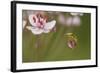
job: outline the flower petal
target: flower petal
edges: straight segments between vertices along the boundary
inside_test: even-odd
[[[26,28],[29,30],[31,30],[31,31],[34,35],[38,35],[42,33],[43,33],[43,29],[40,29],[36,27],[27,26]]]
[[[44,32],[43,31],[42,29],[35,28],[34,30],[34,28],[31,30],[33,34],[38,35]]]
[[[32,28],[32,26],[27,26],[26,28],[29,30],[33,29]]]
[[[67,26],[71,26],[72,24],[73,18],[72,17],[68,17],[66,20],[66,24]]]
[[[50,30],[55,26],[56,22],[54,19],[53,21],[49,22],[44,25],[44,29],[46,29]]]
[[[79,16],[75,16],[74,18],[73,16],[73,25],[75,26],[79,26],[81,22],[80,19],[80,17]]]
[[[37,26],[36,23],[38,19],[36,16],[37,15],[32,14],[30,15],[29,16],[29,21],[32,26]],[[33,18],[34,18],[34,19],[33,20]]]
[[[44,29],[43,33],[44,32],[45,33],[49,33],[51,31],[49,30]]]
[[[60,14],[59,13],[58,19],[61,24],[65,24],[65,19],[64,15]]]

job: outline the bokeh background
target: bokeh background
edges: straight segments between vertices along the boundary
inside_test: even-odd
[[[40,45],[37,49],[36,46],[37,36],[33,34],[31,34],[33,33],[25,28],[23,28],[22,45],[22,59],[23,57],[22,61],[25,63],[34,62],[39,62],[56,61],[66,61],[71,60],[69,61],[74,60],[84,60],[91,59],[91,46],[90,48],[91,44],[90,45],[91,41],[91,23],[90,18],[91,20],[91,15],[88,13],[82,13],[85,15],[81,16],[80,15],[81,22],[80,26],[76,27],[68,27],[64,25],[65,24],[59,22],[59,15],[61,15],[62,14],[65,18],[66,16],[66,18],[70,16],[70,12],[55,12],[45,11],[45,13],[48,17],[48,21],[50,21],[54,19],[56,20],[56,31],[52,31],[49,33],[45,34],[41,34],[39,38],[40,42]],[[69,48],[67,45],[67,37],[63,34],[69,33],[67,32],[71,32],[74,33],[77,37],[78,43],[77,41],[77,46],[73,49]],[[24,26],[30,25],[29,21],[28,20],[28,15],[30,14],[34,14],[34,12],[38,12],[39,11],[27,10],[23,10],[23,12],[22,16],[23,16],[22,20],[26,20],[28,21],[26,25]]]

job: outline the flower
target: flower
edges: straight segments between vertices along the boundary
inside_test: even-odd
[[[31,16],[30,14],[28,18],[31,25],[32,26],[28,26],[26,27],[29,31],[30,29],[32,33],[36,35],[38,35],[42,33],[49,33],[51,29],[52,30],[53,29],[56,23],[56,22],[57,21],[53,20],[49,22],[47,22],[47,18],[45,17],[41,14],[31,14]]]
[[[65,20],[66,22],[64,15],[63,14],[59,14],[58,17],[58,19],[61,24],[65,24]]]
[[[64,14],[60,14],[58,15],[58,19],[61,24],[69,27],[72,26],[80,26],[81,22],[81,20],[80,16],[83,16],[83,13],[73,12],[70,13],[71,16],[66,17]]]
[[[81,24],[81,20],[79,16],[75,16],[74,18],[73,16],[73,25],[78,26]]]
[[[67,26],[71,26],[73,22],[73,18],[72,17],[68,17],[66,20],[66,22],[65,22]]]
[[[67,18],[66,23],[68,26],[78,26],[82,23],[81,22],[80,16],[83,16],[83,13],[73,12],[69,13],[73,16]]]
[[[67,26],[79,26],[81,23],[80,17],[79,16],[76,16],[72,17],[68,17],[66,21]]]

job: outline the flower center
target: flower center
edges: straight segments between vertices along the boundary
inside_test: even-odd
[[[33,19],[34,23],[36,23],[36,19],[33,15]]]
[[[40,28],[42,28],[43,29],[46,22],[46,20],[43,15],[39,14],[37,14],[37,19],[38,19],[37,23],[37,27]]]

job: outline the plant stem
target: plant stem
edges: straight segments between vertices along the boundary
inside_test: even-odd
[[[36,35],[36,45],[35,43],[36,51],[36,61],[38,62],[42,59],[40,58],[41,56],[41,40],[40,35]]]

